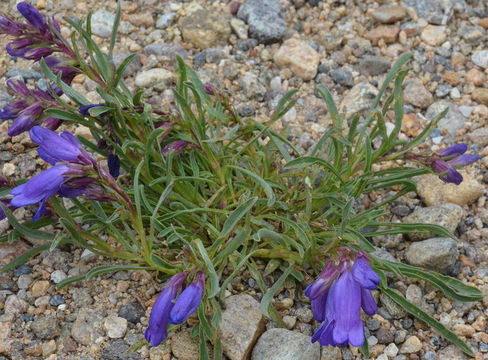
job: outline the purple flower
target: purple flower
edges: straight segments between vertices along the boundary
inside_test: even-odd
[[[110,153],[108,156],[108,160],[107,161],[109,169],[110,175],[115,178],[117,178],[119,176],[120,172],[120,160],[118,156],[114,154]]]
[[[104,104],[91,104],[89,105],[84,105],[80,106],[79,111],[82,115],[86,116],[90,116],[89,112],[89,108],[90,109],[94,107],[104,106]]]
[[[55,75],[61,74],[61,80],[67,84],[70,85],[73,79],[76,75],[80,73],[80,70],[73,66],[73,64],[67,59],[63,60],[58,57],[53,56],[49,56],[44,59],[47,65]]]
[[[53,49],[45,47],[40,47],[38,48],[31,48],[26,51],[23,55],[18,55],[16,56],[22,57],[29,60],[39,61],[40,59],[48,56],[52,54],[54,51]]]
[[[20,112],[28,106],[28,102],[24,100],[20,100],[12,103],[6,106],[2,109],[0,109],[0,119],[3,120],[7,120],[16,118]]]
[[[38,153],[41,158],[52,165],[55,165],[56,163],[61,161],[79,163],[88,165],[93,163],[90,157],[80,149],[80,144],[74,135],[67,131],[65,131],[60,135],[58,135],[52,131],[39,126],[34,126],[30,132],[31,140],[39,145]]]
[[[17,36],[21,35],[25,27],[25,25],[19,23],[9,18],[2,15],[0,15],[0,33],[7,34],[13,36]]]
[[[195,277],[195,281],[186,288],[181,294],[178,298],[172,309],[170,313],[169,320],[170,324],[180,324],[187,320],[188,317],[195,312],[200,304],[202,298],[205,276],[203,272],[199,271]]]
[[[462,143],[451,146],[445,149],[440,151],[436,154],[439,157],[434,157],[427,159],[427,163],[429,163],[432,169],[438,174],[441,180],[447,183],[453,183],[458,185],[463,181],[463,177],[456,169],[473,163],[480,159],[480,156],[472,154],[464,154],[467,150],[467,144]]]
[[[43,111],[43,107],[41,102],[37,102],[24,109],[20,114],[14,121],[8,130],[8,136],[14,136],[18,135],[23,132],[29,130],[33,127]]]
[[[45,211],[45,204],[48,199],[59,191],[61,186],[68,178],[64,175],[69,172],[68,166],[59,164],[52,167],[35,176],[27,182],[12,189],[10,194],[15,196],[11,200],[11,205],[17,207],[35,204],[41,202],[41,204],[33,219],[35,222]]]
[[[317,321],[324,321],[312,337],[312,342],[319,341],[322,346],[330,345],[334,346],[350,344],[354,346],[361,346],[364,341],[364,330],[361,318],[361,308],[369,315],[373,315],[376,311],[377,306],[370,291],[378,287],[380,279],[363,254],[350,250],[346,253],[343,249],[339,256],[337,266],[330,259],[319,278],[311,285],[320,284],[307,288],[306,295],[312,299],[312,310]],[[314,289],[320,289],[314,293]],[[350,263],[355,259],[353,264]]]
[[[208,82],[207,82],[203,84],[203,87],[205,91],[208,95],[214,95],[215,93],[215,89],[214,85]]]
[[[47,29],[46,24],[43,17],[42,16],[38,11],[36,8],[25,2],[20,2],[17,6],[18,11],[22,14],[27,21],[35,28],[41,31],[46,31]]]
[[[187,277],[187,273],[178,273],[171,278],[165,288],[158,297],[151,311],[148,327],[145,332],[145,337],[148,342],[150,342],[152,346],[158,346],[167,336],[167,328],[171,311],[174,305],[173,301],[176,297]]]
[[[33,39],[29,38],[22,38],[11,42],[7,44],[6,49],[9,55],[19,57],[24,57],[28,49],[29,51],[29,46],[33,45],[35,41]]]
[[[329,259],[326,264],[323,270],[317,279],[311,284],[306,288],[305,292],[306,296],[310,298],[311,302],[312,311],[316,320],[320,322],[325,320],[325,305],[329,289],[333,281],[339,273],[340,271],[339,267],[334,265],[333,261]]]
[[[51,117],[49,117],[44,120],[44,127],[52,131],[56,130],[61,124],[62,121],[59,119]]]
[[[5,82],[10,89],[12,91],[17,95],[22,96],[26,96],[30,95],[30,90],[29,90],[24,82],[20,80],[16,80],[10,79]]]

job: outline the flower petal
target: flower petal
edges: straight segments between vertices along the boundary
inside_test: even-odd
[[[337,343],[343,343],[349,340],[349,333],[352,329],[356,329],[358,321],[361,322],[360,316],[361,302],[361,297],[360,286],[354,279],[350,271],[345,271],[334,283],[331,287],[336,287],[332,299],[330,293],[328,301],[332,301],[334,310],[333,319],[336,321],[333,332],[333,340]],[[332,319],[327,314],[327,318],[330,322]]]
[[[458,156],[464,154],[467,150],[467,145],[463,143],[458,143],[460,144],[455,144],[445,149],[438,152],[438,153],[441,157]]]
[[[375,314],[377,309],[377,305],[372,295],[370,290],[363,288],[361,290],[361,305],[363,309],[366,314],[371,316]]]
[[[55,165],[34,177],[27,182],[11,190],[11,194],[16,196],[11,201],[12,206],[19,207],[34,204],[46,199],[57,193],[61,185],[67,179],[62,175],[69,170],[67,166],[63,165]]]
[[[327,298],[328,294],[328,290],[326,290],[326,292],[320,296],[314,299],[311,299],[311,306],[314,317],[317,322],[321,322],[325,320],[325,311]]]
[[[352,274],[353,278],[357,281],[362,288],[371,289],[376,289],[378,286],[380,281],[379,277],[376,273],[371,267],[367,259],[363,257],[359,257],[353,265],[352,270]]]
[[[472,154],[465,154],[449,162],[452,166],[465,166],[473,163],[481,159],[482,158],[478,155]]]
[[[451,167],[450,167],[446,174],[443,174],[438,177],[443,181],[447,183],[453,183],[457,185],[458,185],[463,181],[463,177],[462,176],[458,171]]]
[[[171,311],[169,318],[169,322],[172,324],[180,324],[184,322],[189,316],[195,312],[200,304],[203,294],[204,276],[203,272],[199,272],[196,276],[197,280],[188,286],[181,294],[178,298]]]

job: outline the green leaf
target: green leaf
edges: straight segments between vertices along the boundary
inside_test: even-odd
[[[23,235],[30,238],[42,240],[53,240],[56,235],[38,230],[31,227],[25,226],[17,221],[10,210],[8,210],[6,206],[1,202],[0,205],[7,217],[9,222],[13,228]]]
[[[77,275],[79,276],[75,276],[69,277],[63,280],[59,283],[57,284],[57,288],[60,289],[72,283],[77,282],[83,280],[85,280],[85,275]]]
[[[203,259],[204,262],[207,268],[207,273],[210,278],[210,292],[208,296],[208,300],[212,298],[219,292],[219,279],[212,262],[208,255],[208,254],[203,244],[200,239],[196,239],[195,242],[198,250]]]
[[[132,264],[133,265],[114,265],[100,266],[93,269],[87,272],[85,276],[87,280],[89,280],[96,276],[98,276],[109,273],[113,272],[129,270],[146,270],[150,269],[146,266],[144,266]]]
[[[268,206],[272,206],[275,202],[275,196],[273,191],[271,187],[265,180],[255,173],[247,169],[232,165],[228,165],[227,167],[241,172],[255,180],[263,189],[268,199]]]
[[[131,54],[123,60],[121,64],[119,66],[116,71],[114,83],[113,87],[117,87],[120,81],[121,81],[124,74],[125,69],[129,66],[132,61],[137,55],[138,54]],[[136,105],[135,102],[134,100],[134,105]]]
[[[465,353],[470,356],[474,356],[472,350],[461,340],[452,332],[443,325],[426,313],[424,312],[416,306],[407,301],[404,297],[395,292],[389,288],[382,287],[380,290],[390,297],[393,301],[399,305],[409,313],[419,319],[423,321],[427,324],[432,328],[437,331],[448,340],[458,346]]]
[[[370,357],[369,348],[368,342],[367,341],[365,336],[365,340],[360,348],[362,354],[364,358],[368,359]]]
[[[311,165],[316,163],[326,168],[335,175],[338,180],[343,184],[344,184],[344,182],[341,176],[333,166],[328,162],[320,158],[314,157],[303,156],[293,160],[289,162],[285,165],[285,168],[290,168],[295,166],[300,167]]]
[[[111,110],[112,110],[112,108],[104,106],[98,106],[96,107],[90,108],[88,111],[91,116],[96,117]]]
[[[226,238],[232,231],[237,224],[252,208],[256,202],[258,198],[257,197],[253,197],[237,207],[226,220],[222,228],[221,235],[222,238]]]
[[[263,297],[261,301],[260,308],[262,313],[269,318],[271,318],[270,310],[271,302],[275,294],[283,285],[285,281],[292,271],[294,267],[294,263],[290,263],[288,268],[286,270],[280,277],[273,285],[272,287],[267,290]]]
[[[467,285],[457,279],[431,271],[425,271],[417,267],[401,263],[397,263],[381,259],[375,259],[379,264],[387,270],[405,275],[411,277],[426,281],[440,290],[446,295],[456,300],[466,302],[472,302],[481,300],[483,296],[482,292],[478,289],[472,286]]]
[[[117,1],[117,7],[116,14],[112,30],[110,43],[109,54],[109,58],[112,59],[112,56],[116,41],[117,33],[118,28],[120,23],[121,15],[120,1]]]

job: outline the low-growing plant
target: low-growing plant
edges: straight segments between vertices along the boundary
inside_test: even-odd
[[[368,354],[361,317],[361,307],[370,316],[376,312],[376,303],[369,290],[378,289],[415,317],[423,321],[468,354],[473,352],[453,332],[389,287],[388,276],[406,276],[425,281],[453,299],[461,301],[479,301],[480,291],[454,278],[379,257],[370,239],[376,236],[422,231],[453,237],[446,229],[437,225],[392,223],[385,220],[389,203],[416,189],[413,177],[434,171],[446,182],[460,183],[463,179],[455,169],[478,160],[478,155],[466,155],[467,146],[459,143],[437,153],[423,154],[416,151],[446,112],[433,119],[418,137],[410,141],[399,141],[403,115],[402,84],[408,70],[402,69],[412,55],[404,54],[391,68],[367,116],[354,115],[346,124],[345,115],[339,112],[329,91],[321,85],[316,89],[327,105],[332,125],[306,154],[272,127],[295,105],[294,89],[283,96],[266,123],[238,116],[226,92],[211,84],[202,84],[196,73],[178,57],[177,84],[173,91],[178,111],[166,113],[156,104],[145,100],[143,89],[132,91],[124,84],[124,71],[136,55],[131,55],[116,68],[112,57],[120,15],[118,10],[107,54],[92,39],[90,14],[85,21],[65,20],[74,28],[69,40],[63,38],[55,18],[43,17],[36,9],[22,2],[17,7],[28,23],[17,22],[6,16],[0,17],[0,31],[15,38],[6,48],[10,55],[38,61],[51,86],[48,90],[30,89],[21,81],[8,80],[8,86],[19,98],[0,112],[0,119],[14,119],[8,134],[15,135],[29,130],[32,141],[39,145],[39,156],[53,166],[26,182],[3,178],[0,214],[8,218],[13,230],[0,237],[0,241],[11,242],[22,236],[45,241],[3,268],[7,272],[39,253],[69,244],[87,249],[96,254],[121,260],[115,265],[102,266],[60,282],[59,287],[119,270],[150,270],[158,273],[163,281],[172,277],[154,305],[145,338],[155,347],[166,338],[167,332],[185,321],[195,311],[199,319],[193,333],[200,337],[200,358],[208,359],[207,342],[212,343],[216,360],[223,356],[217,329],[225,302],[225,291],[236,275],[247,269],[262,293],[261,311],[280,324],[282,320],[272,301],[287,281],[302,289],[311,275],[321,274],[306,290],[316,321],[324,322],[311,339],[325,345],[352,344]],[[82,74],[95,82],[102,102],[94,105],[70,86],[75,75]],[[12,214],[13,208],[41,203],[32,222],[19,223]],[[58,136],[54,131],[62,124],[88,126],[93,140],[64,131]],[[373,192],[380,194],[382,199],[364,210],[359,199]],[[385,116],[393,108],[395,128],[387,130]],[[275,280],[271,287],[266,286],[265,277],[272,275]],[[257,261],[266,263],[265,270],[258,270]],[[50,225],[55,231],[42,230]]]

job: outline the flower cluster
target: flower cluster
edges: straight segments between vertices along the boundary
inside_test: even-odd
[[[45,213],[46,201],[55,194],[63,197],[72,198],[84,194],[88,197],[101,201],[108,199],[100,185],[96,184],[98,177],[97,164],[89,155],[80,148],[80,143],[70,132],[64,131],[60,136],[50,130],[35,125],[30,132],[31,140],[39,145],[38,153],[41,158],[53,166],[34,177],[25,183],[12,189],[10,194],[14,196],[10,201],[10,206],[19,207],[41,203],[39,208],[33,219],[35,221]]]
[[[24,58],[29,60],[38,61],[44,58],[48,67],[52,70],[54,74],[61,74],[61,79],[68,84],[70,84],[74,76],[81,71],[77,68],[78,62],[75,55],[60,32],[60,27],[57,21],[52,17],[43,17],[36,8],[25,2],[20,2],[17,6],[18,10],[26,20],[27,23],[18,22],[4,15],[0,15],[0,34],[8,34],[16,39],[7,44],[6,49],[11,56]],[[61,53],[61,57],[49,56],[54,53]]]
[[[338,258],[336,262],[330,259],[317,279],[307,287],[305,294],[310,298],[314,316],[316,320],[323,323],[312,337],[312,343],[317,341],[324,346],[330,345],[334,346],[350,344],[354,346],[361,346],[364,342],[364,330],[361,318],[361,307],[367,315],[373,315],[376,311],[377,305],[370,291],[378,288],[379,282],[379,277],[371,267],[365,254],[348,249],[340,248],[338,252]]]
[[[170,323],[175,325],[183,323],[192,314],[196,311],[202,299],[205,277],[204,272],[200,271],[196,273],[194,281],[182,291],[188,275],[186,272],[176,274],[169,280],[167,285],[158,297],[151,311],[148,327],[145,332],[145,338],[153,346],[157,346],[167,338],[167,328]],[[180,296],[177,295],[182,290]]]
[[[44,115],[44,109],[58,105],[53,94],[60,96],[61,92],[54,84],[48,91],[44,91],[38,88],[34,89],[29,89],[23,81],[18,80],[8,79],[7,85],[11,91],[22,98],[0,109],[0,120],[14,120],[8,131],[9,136],[15,136],[21,133],[29,130],[36,125],[41,123],[50,130],[54,130],[59,127],[61,120]]]

